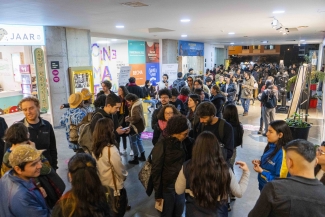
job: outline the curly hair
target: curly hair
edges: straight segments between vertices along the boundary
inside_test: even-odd
[[[190,89],[186,86],[185,86],[181,88],[180,93],[181,94],[187,96],[190,94]]]
[[[26,126],[22,123],[21,122],[17,122],[12,125],[7,129],[5,134],[4,139],[6,142],[7,143],[13,144],[17,144],[28,141],[29,140],[28,135],[28,130]]]
[[[162,106],[162,107],[158,113],[157,116],[158,120],[161,120],[166,121],[164,115],[164,111],[165,113],[166,108],[172,108],[173,112],[173,115],[179,115],[180,113],[176,108],[175,106],[171,104],[169,104]]]
[[[177,97],[179,94],[179,90],[178,92],[177,88],[172,88],[171,91],[172,96],[173,96]]]
[[[178,134],[188,129],[189,129],[188,122],[187,118],[184,116],[180,114],[179,115],[175,115],[170,118],[167,123],[166,129],[165,129],[167,134],[169,135]]]
[[[165,88],[160,90],[159,89],[158,96],[159,94],[159,98],[163,95],[168,95],[169,98],[172,98],[172,95],[170,90]]]
[[[30,101],[34,102],[36,107],[39,107],[40,106],[40,102],[39,101],[36,97],[30,96],[23,98],[19,103],[19,105],[18,103],[20,109],[22,109],[22,103],[29,101]]]

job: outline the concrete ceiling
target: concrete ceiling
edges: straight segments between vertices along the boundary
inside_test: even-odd
[[[315,0],[311,1],[301,0],[229,0],[225,1],[221,0],[138,0],[139,2],[149,5],[142,7],[132,7],[121,5],[132,0],[16,0],[12,1],[0,0],[0,24],[16,24],[70,27],[84,29],[90,29],[93,36],[105,38],[132,39],[168,39],[198,41],[216,44],[228,45],[232,42],[236,45],[257,45],[266,40],[270,44],[297,44],[300,39],[309,44],[322,42],[325,36],[325,0]],[[270,26],[274,15],[285,28],[296,28],[300,26],[309,26],[306,28],[298,28],[298,32],[291,32],[287,35],[282,35]],[[147,28],[162,28],[174,31],[149,33]],[[180,20],[186,18],[190,19],[190,23],[181,23]],[[285,10],[284,14],[272,14],[277,10]],[[115,25],[124,25],[125,29],[116,29]],[[181,34],[186,34],[188,38],[181,38]],[[228,35],[228,32],[235,32],[235,35]]]

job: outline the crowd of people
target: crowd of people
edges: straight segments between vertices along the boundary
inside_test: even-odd
[[[72,188],[64,193],[65,186],[60,185],[60,177],[56,174],[57,166],[57,153],[55,136],[52,125],[40,117],[39,102],[36,98],[30,97],[25,98],[18,104],[26,118],[8,127],[1,117],[0,134],[4,138],[0,143],[2,161],[0,185],[0,216],[52,216],[56,217],[123,216],[130,207],[124,183],[129,174],[122,162],[121,155],[126,154],[128,137],[133,158],[127,163],[136,165],[150,157],[151,169],[151,179],[156,206],[162,206],[161,217],[181,217],[186,206],[185,215],[191,217],[211,216],[226,217],[231,210],[230,201],[243,196],[247,189],[250,173],[246,162],[236,160],[237,148],[243,145],[244,128],[239,119],[237,105],[240,101],[244,111],[243,116],[248,116],[250,102],[256,99],[261,100],[261,127],[259,133],[267,137],[267,144],[260,158],[252,161],[253,169],[257,173],[258,187],[261,193],[254,207],[248,216],[325,216],[325,201],[325,142],[318,148],[306,140],[292,140],[291,131],[284,120],[275,120],[274,111],[278,96],[277,88],[274,82],[278,69],[272,65],[267,67],[251,65],[244,69],[236,65],[232,65],[225,71],[222,66],[206,72],[205,76],[196,76],[191,68],[184,76],[180,71],[175,81],[169,81],[168,75],[164,74],[161,82],[146,81],[144,87],[137,86],[135,77],[130,77],[127,85],[119,87],[116,95],[111,89],[112,85],[110,81],[102,81],[102,88],[92,105],[91,94],[85,87],[81,92],[71,94],[66,104],[60,106],[67,109],[59,122],[65,127],[67,145],[77,153],[68,162],[68,177]],[[146,156],[141,135],[146,127],[144,112],[151,113],[151,127],[153,131],[152,152]],[[237,165],[243,171],[238,181],[234,174],[234,169]],[[143,103],[151,104],[147,112],[143,108]]]

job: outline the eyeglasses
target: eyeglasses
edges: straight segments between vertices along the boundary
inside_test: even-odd
[[[321,155],[325,155],[325,152],[323,151],[319,148],[317,148],[317,152]]]

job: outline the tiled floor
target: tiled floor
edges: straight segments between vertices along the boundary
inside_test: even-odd
[[[249,115],[244,117],[240,114],[240,120],[245,126],[249,130],[245,130],[243,148],[238,148],[237,153],[237,160],[246,161],[251,171],[249,184],[247,190],[242,198],[239,198],[231,204],[232,210],[229,214],[230,217],[238,217],[247,216],[248,212],[252,209],[259,195],[257,179],[257,175],[253,170],[251,162],[254,159],[260,158],[266,144],[266,138],[258,135],[256,129],[258,129],[259,123],[260,111],[259,102],[255,105],[250,107]],[[138,173],[143,164],[135,165],[130,165],[126,163],[131,157],[125,154],[122,158],[127,168],[129,175],[125,183],[125,187],[128,193],[129,203],[132,207],[130,211],[126,213],[125,217],[150,217],[159,216],[158,212],[154,209],[154,201],[153,194],[150,198],[146,195],[144,189],[138,179]],[[74,153],[68,149],[63,127],[55,130],[57,142],[57,146],[59,154],[59,166],[58,173],[65,181],[69,190],[70,186],[67,180],[67,162]],[[310,131],[310,136],[309,140],[315,144],[319,144],[322,134],[324,127],[323,121],[321,118],[321,114],[322,113],[315,109],[310,111],[310,116],[309,121],[314,124]],[[9,125],[23,117],[22,113],[17,113],[3,116]],[[151,153],[152,145],[150,140],[143,140],[146,154]],[[235,172],[237,179],[239,180],[242,171],[236,167]],[[283,114],[276,114],[276,119],[285,119],[287,115]],[[242,107],[238,105],[239,114],[243,113]],[[49,115],[42,115],[45,119],[49,119]],[[148,128],[149,132],[152,129]]]

